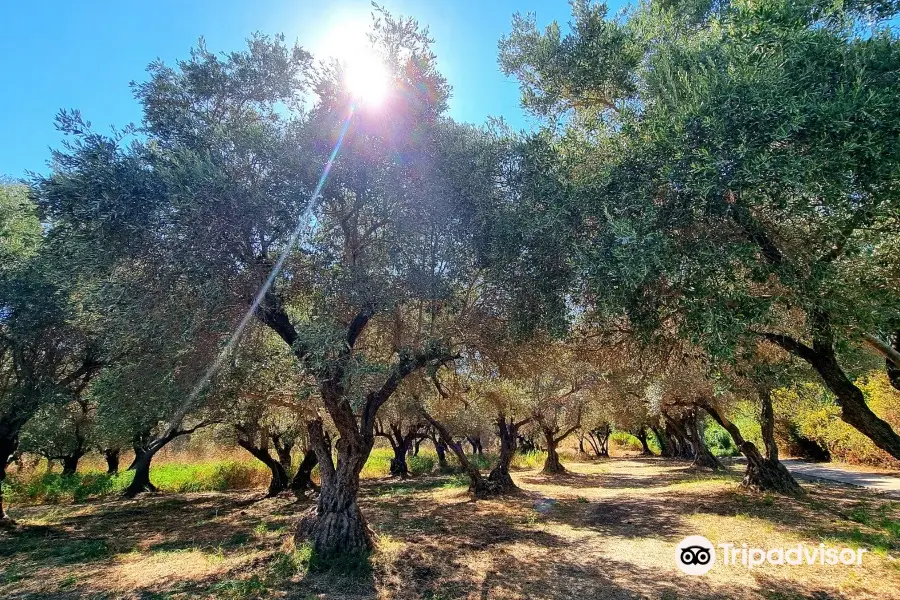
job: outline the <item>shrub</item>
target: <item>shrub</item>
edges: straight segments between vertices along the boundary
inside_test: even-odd
[[[739,454],[739,450],[736,446],[730,434],[716,423],[712,423],[707,426],[705,433],[705,440],[708,447],[714,456],[734,456]]]
[[[33,504],[51,504],[79,502],[109,494],[123,491],[131,481],[133,474],[129,472],[113,476],[97,472],[79,473],[64,476],[56,473],[42,473],[36,470],[24,473],[18,472],[10,474],[4,487],[10,503],[26,505]]]
[[[774,392],[776,414],[790,415],[800,434],[827,447],[834,459],[852,463],[892,467],[900,467],[900,462],[875,446],[871,440],[840,419],[840,409],[835,403],[832,395],[818,384],[807,384],[788,389],[779,389]],[[870,408],[896,430],[900,428],[900,392],[892,388],[885,373],[881,371],[873,371],[855,381],[863,392]]]
[[[536,469],[541,468],[546,460],[547,453],[543,451],[532,451],[534,452],[520,453],[516,453],[511,462],[511,468],[516,469]]]
[[[411,474],[415,475],[419,475],[431,473],[435,468],[437,462],[436,453],[420,449],[418,456],[411,456],[407,458],[407,463]]]
[[[642,451],[642,446],[639,440],[635,436],[628,432],[624,431],[614,431],[609,438],[611,444],[615,444],[621,450],[635,451],[639,452]]]

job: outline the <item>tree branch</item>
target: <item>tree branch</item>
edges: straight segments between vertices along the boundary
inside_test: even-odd
[[[783,334],[778,334],[765,332],[757,334],[768,341],[777,345],[786,351],[799,357],[810,363],[817,361],[817,354],[813,349],[790,336]]]
[[[361,430],[364,435],[371,431],[377,411],[390,397],[406,377],[418,369],[430,363],[440,366],[459,357],[458,355],[450,355],[445,348],[431,348],[421,352],[413,354],[403,353],[397,363],[392,367],[389,375],[380,388],[367,394],[361,421]]]
[[[900,353],[890,345],[874,335],[870,334],[864,334],[864,338],[867,343],[881,354],[888,360],[893,363],[896,367],[900,368]]]

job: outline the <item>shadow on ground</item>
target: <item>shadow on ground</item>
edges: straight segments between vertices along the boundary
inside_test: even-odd
[[[297,519],[311,504],[290,498],[260,499],[259,494],[231,493],[160,495],[68,506],[20,508],[14,514],[21,524],[17,531],[0,533],[0,598],[67,598],[321,598],[476,599],[757,598],[779,600],[898,597],[900,571],[881,558],[850,581],[794,570],[730,572],[718,577],[688,577],[675,569],[672,551],[679,540],[700,530],[768,539],[826,541],[868,545],[889,557],[897,549],[893,526],[900,508],[858,489],[806,484],[807,495],[796,499],[750,493],[737,486],[735,474],[712,475],[692,469],[684,463],[654,459],[617,459],[573,466],[573,473],[550,477],[529,471],[514,474],[523,491],[500,499],[471,502],[457,476],[435,476],[406,481],[366,481],[362,487],[362,508],[380,537],[380,550],[371,561],[371,569],[353,577],[306,572],[302,550],[291,545]]]

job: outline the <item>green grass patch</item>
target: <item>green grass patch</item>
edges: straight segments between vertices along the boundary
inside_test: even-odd
[[[122,493],[133,480],[133,472],[128,470],[114,476],[96,471],[87,471],[65,476],[55,473],[44,473],[10,474],[4,487],[5,498],[12,504],[27,505],[73,503]],[[260,488],[267,484],[270,476],[267,468],[260,463],[226,460],[188,464],[168,463],[151,466],[151,481],[163,492],[189,492],[239,490]]]
[[[542,468],[547,457],[547,453],[543,451],[532,451],[534,452],[520,453],[516,453],[511,462],[511,468],[516,469],[530,470]]]

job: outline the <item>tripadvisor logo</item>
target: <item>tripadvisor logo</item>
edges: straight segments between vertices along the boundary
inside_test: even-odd
[[[789,548],[774,548],[768,549],[750,548],[745,544],[739,547],[732,543],[722,543],[715,547],[706,537],[694,535],[683,539],[675,549],[675,563],[682,572],[692,575],[704,575],[716,564],[717,556],[721,564],[733,566],[738,565],[750,569],[764,565],[789,565],[793,566],[818,564],[823,565],[861,565],[863,555],[867,549],[837,548],[827,548],[823,543],[816,546],[808,546],[801,543]]]
[[[684,572],[691,575],[701,575],[706,573],[714,566],[716,557],[712,543],[706,537],[695,535],[686,537],[678,545],[675,552],[675,558],[677,566]]]

